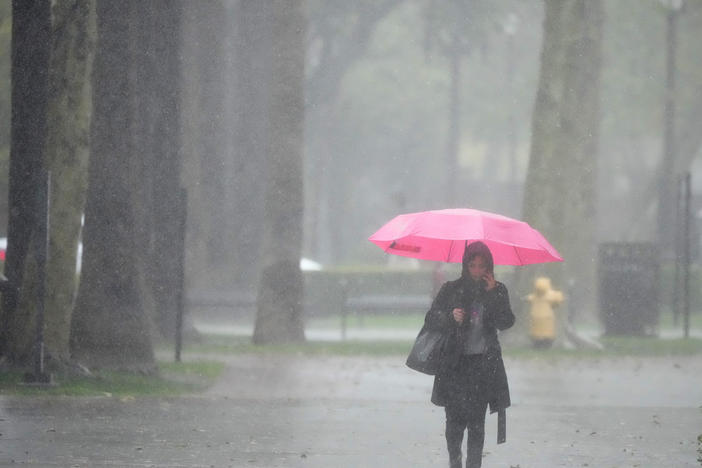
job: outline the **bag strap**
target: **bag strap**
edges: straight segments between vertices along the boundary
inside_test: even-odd
[[[498,411],[497,440],[497,444],[501,444],[506,442],[506,413],[505,409],[501,409]]]

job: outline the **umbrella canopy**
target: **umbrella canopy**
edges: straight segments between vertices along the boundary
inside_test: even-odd
[[[536,230],[527,223],[497,214],[471,209],[446,209],[399,215],[388,222],[368,239],[390,254],[421,259],[457,263],[461,263],[466,242],[482,241],[490,248],[495,264],[506,265],[522,265],[547,262],[564,261],[556,249]]]

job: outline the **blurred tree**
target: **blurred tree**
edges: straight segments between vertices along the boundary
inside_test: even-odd
[[[442,10],[456,11],[454,3],[405,0],[396,5],[370,29],[364,52],[346,68],[336,95],[313,105],[314,90],[309,89],[307,101],[306,234],[305,251],[325,264],[383,260],[367,245],[366,236],[388,217],[402,210],[419,210],[445,206],[445,161],[451,84],[448,61],[441,45],[449,46],[446,33],[453,24],[457,29],[463,25],[474,53],[462,56],[463,85],[459,87],[464,103],[459,117],[461,134],[459,177],[462,185],[459,203],[489,209],[505,206],[517,217],[521,209],[521,176],[508,191],[502,191],[499,178],[505,178],[509,154],[501,159],[499,150],[504,148],[510,106],[514,106],[519,166],[526,166],[528,123],[538,71],[535,61],[540,35],[536,28],[520,28],[515,39],[515,95],[505,93],[505,41],[500,21],[512,11],[529,24],[541,22],[541,3],[533,1],[469,2],[468,15],[451,14]],[[324,17],[332,26],[330,53],[342,50],[354,22],[354,15],[344,16],[334,10],[332,2],[324,2],[330,11]],[[314,40],[315,16],[322,12],[312,12],[308,83],[321,63],[321,43]],[[474,184],[469,172],[483,165],[482,185]],[[424,29],[434,36],[444,33],[427,47],[421,33]],[[313,184],[322,184],[319,204],[312,195]],[[316,235],[311,234],[313,212],[319,212]],[[361,10],[362,2],[352,2],[353,8]]]
[[[231,168],[227,173],[226,185],[229,189],[226,198],[229,209],[222,222],[230,232],[229,237],[222,236],[222,240],[235,239],[235,244],[227,249],[233,257],[236,288],[243,293],[247,301],[252,298],[249,291],[256,291],[261,269],[261,251],[264,225],[266,184],[269,162],[266,142],[270,124],[268,113],[270,101],[270,84],[272,80],[271,21],[266,2],[239,0],[229,10],[232,27],[229,73],[232,77],[228,105],[233,128],[226,142],[231,148]]]
[[[445,64],[427,67],[417,35],[423,25],[422,14],[424,2],[404,1],[394,5],[371,28],[359,26],[361,41],[344,31],[353,31],[354,15],[340,16],[331,26],[344,32],[343,37],[335,37],[328,46],[331,56],[348,41],[350,50],[355,50],[354,44],[359,43],[364,46],[348,65],[340,54],[338,63],[331,61],[325,67],[320,64],[322,46],[315,42],[310,45],[310,74],[314,74],[314,67],[319,67],[321,75],[332,74],[323,70],[340,66],[345,70],[335,96],[312,105],[311,96],[307,102],[308,146],[306,181],[311,180],[318,185],[317,201],[308,193],[309,211],[318,210],[317,231],[314,240],[308,239],[308,252],[316,259],[329,266],[349,261],[359,262],[359,248],[366,248],[366,238],[378,224],[399,211],[439,201],[437,196],[442,190],[443,165],[435,156],[444,153],[436,148],[444,143],[445,119],[437,119],[436,115],[444,115],[446,96]],[[306,235],[310,236],[311,226],[308,218]]]
[[[181,63],[181,21],[183,2],[170,0],[153,0],[140,4],[132,24],[131,51],[135,77],[133,93],[136,97],[134,113],[135,126],[131,135],[134,140],[135,161],[139,164],[137,175],[140,179],[134,187],[138,202],[145,211],[145,217],[137,223],[136,249],[144,264],[145,283],[142,297],[153,320],[159,337],[171,339],[175,336],[176,313],[178,309],[178,296],[181,289],[181,259],[183,252],[181,217],[185,212],[184,201],[181,195]]]
[[[304,329],[302,315],[303,283],[299,262],[302,245],[303,197],[304,98],[305,58],[305,13],[303,0],[274,0],[267,3],[266,13],[270,14],[271,26],[271,74],[269,110],[268,118],[270,123],[267,141],[269,173],[266,183],[265,211],[262,252],[262,273],[258,291],[257,310],[253,341],[258,344],[304,341]]]
[[[51,40],[51,21],[50,2],[46,0],[12,0],[12,66],[11,71],[12,93],[10,166],[8,203],[10,211],[8,226],[8,246],[4,270],[6,277],[17,287],[23,283],[24,265],[29,252],[30,240],[34,225],[34,215],[36,202],[35,189],[39,182],[38,177],[41,168],[46,135],[46,118],[48,87],[48,75]],[[34,337],[31,317],[24,316],[18,310],[18,294],[3,293],[1,340],[2,353],[17,362],[25,362]]]
[[[139,16],[144,14],[140,3],[127,0],[98,0],[97,5],[97,30],[98,36],[93,75],[94,90],[91,129],[91,146],[83,239],[82,273],[71,328],[71,352],[74,359],[88,366],[117,367],[145,371],[154,370],[154,357],[151,336],[152,329],[146,306],[150,293],[147,289],[146,273],[139,229],[151,213],[144,202],[142,149],[134,136],[143,123],[136,120],[140,97],[135,94],[137,76],[134,52],[134,27],[139,24]]]
[[[69,361],[69,342],[70,324],[77,284],[76,262],[87,183],[91,89],[90,83],[95,37],[95,5],[93,0],[71,0],[55,3],[52,8],[52,35],[48,85],[47,134],[44,152],[44,164],[51,173],[49,244],[49,255],[46,274],[46,293],[44,321],[44,341],[47,362],[56,368]],[[37,309],[38,266],[34,255],[28,255],[25,260],[18,315],[27,318],[34,330],[34,315]],[[15,356],[28,356],[31,351],[30,343],[16,341],[11,354]],[[38,239],[34,230],[30,244],[32,253],[43,239]]]
[[[657,208],[657,239],[659,246],[663,252],[672,253],[674,245],[676,214],[676,196],[677,176],[675,172],[676,152],[675,118],[677,103],[676,104],[677,59],[678,27],[680,11],[684,1],[667,1],[666,15],[665,66],[664,105],[662,157],[659,167],[658,201]]]
[[[596,241],[595,190],[597,167],[599,115],[599,91],[601,60],[601,44],[603,17],[601,1],[597,0],[546,0],[546,12],[539,84],[532,120],[532,142],[525,188],[523,216],[525,220],[541,231],[560,252],[566,261],[562,264],[550,264],[540,267],[561,289],[573,280],[577,297],[570,297],[582,311],[593,315],[596,295],[595,281]],[[520,278],[516,292],[521,296],[530,288],[532,269],[520,269]]]
[[[462,73],[464,59],[477,49],[484,47],[489,36],[488,31],[492,29],[491,21],[493,17],[490,10],[493,4],[479,0],[452,0],[448,2],[432,0],[426,5],[425,50],[428,58],[435,49],[448,60],[450,82],[448,100],[446,152],[444,162],[445,174],[443,182],[444,192],[444,207],[462,206],[459,194],[459,159],[461,135],[462,93],[463,84]]]
[[[309,32],[307,42],[309,71],[306,83],[306,103],[307,145],[305,177],[306,182],[305,241],[304,250],[311,256],[326,263],[338,261],[339,253],[331,246],[338,245],[343,224],[336,222],[331,214],[339,211],[339,206],[348,198],[344,183],[339,184],[339,161],[342,157],[338,147],[339,95],[344,77],[367,53],[377,27],[385,18],[407,0],[366,0],[354,2],[334,1],[312,1],[309,8]]]
[[[670,173],[677,175],[689,170],[702,149],[702,133],[698,131],[698,123],[702,117],[702,89],[700,89],[700,77],[702,77],[702,61],[696,47],[702,37],[702,0],[686,1],[682,9],[673,13],[678,15],[675,40],[679,43],[675,51],[677,65],[675,91],[669,98],[674,100],[678,115],[669,123],[673,126],[668,130],[675,150],[671,168],[671,161],[666,161],[659,157],[653,170],[641,164],[640,157],[626,166],[627,173],[632,179],[636,178],[636,182],[631,184],[631,195],[625,198],[627,209],[633,216],[625,218],[621,237],[640,240],[642,231],[645,239],[652,240],[653,235],[647,226],[652,224],[651,216],[645,215],[654,211],[664,170],[670,169]],[[653,96],[660,99],[658,103],[654,102],[650,103],[652,108],[656,105],[660,108],[652,114],[660,119],[652,121],[649,133],[659,133],[664,126],[664,117],[661,111],[665,97],[663,79],[653,81],[652,85],[659,87],[658,92],[652,92]],[[648,10],[649,16],[660,18],[669,17],[671,13],[656,1]],[[661,56],[661,60],[653,60],[651,65],[660,67],[660,75],[663,76],[664,62]],[[661,34],[659,49],[664,51],[663,38]],[[659,29],[663,30],[663,24],[658,24]],[[658,35],[650,39],[659,39]]]
[[[236,133],[236,126],[230,121],[226,107],[228,94],[232,88],[227,66],[233,53],[228,46],[228,39],[231,34],[228,12],[223,0],[205,2],[184,2],[183,36],[183,81],[182,94],[183,110],[184,180],[188,189],[188,275],[190,285],[195,288],[218,288],[231,289],[234,269],[238,266],[234,254],[240,247],[240,240],[233,234],[231,225],[246,225],[247,223],[232,223],[231,201],[228,192],[229,183],[233,177],[228,144],[229,133]]]

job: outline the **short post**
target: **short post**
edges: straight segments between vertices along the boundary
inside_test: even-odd
[[[181,362],[182,339],[182,332],[185,301],[185,243],[187,220],[187,189],[181,188],[179,196],[179,211],[178,209],[179,218],[178,253],[178,269],[177,273],[179,286],[176,294],[177,298],[175,349],[175,362]]]
[[[339,280],[339,284],[341,287],[341,337],[342,341],[346,340],[347,331],[348,299],[348,290],[347,292],[348,281],[345,277]]]
[[[672,293],[672,308],[673,322],[676,327],[679,323],[680,309],[681,281],[681,271],[682,267],[681,262],[683,254],[682,251],[684,218],[683,199],[682,194],[685,181],[683,176],[679,176],[676,182],[676,214],[674,238],[674,271]]]
[[[684,337],[689,339],[690,317],[690,305],[689,294],[690,272],[690,242],[691,198],[691,175],[689,172],[685,175],[684,212],[683,247],[683,317]]]

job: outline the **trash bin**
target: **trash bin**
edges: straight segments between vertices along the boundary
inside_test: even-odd
[[[657,329],[659,313],[659,259],[657,246],[653,243],[602,243],[599,248],[599,293],[600,317],[607,335],[653,335]]]

